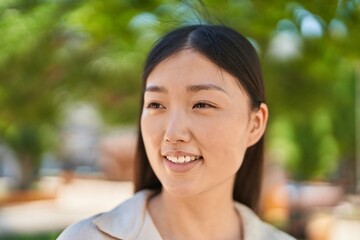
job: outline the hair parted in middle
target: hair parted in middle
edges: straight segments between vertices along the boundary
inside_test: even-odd
[[[143,92],[145,88],[147,79],[150,74],[159,63],[173,55],[185,49],[192,49],[207,58],[223,70],[234,76],[237,80],[240,87],[245,90],[251,101],[251,110],[255,111],[259,109],[261,103],[265,103],[265,97],[264,86],[260,62],[255,49],[250,42],[246,38],[236,31],[228,27],[221,25],[201,25],[196,25],[184,26],[171,31],[161,38],[155,45],[150,52],[145,63],[143,74]],[[262,181],[264,137],[262,136],[258,142],[247,149],[241,168],[237,171],[233,193],[233,199],[246,205],[255,211],[258,211],[258,205],[260,194]],[[145,189],[152,189],[157,191],[161,191],[162,186],[151,167],[145,151],[139,120],[137,154],[135,164],[135,192]],[[143,107],[144,91],[142,94],[140,113]]]

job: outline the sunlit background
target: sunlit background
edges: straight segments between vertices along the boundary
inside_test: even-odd
[[[360,0],[301,1],[219,0],[190,1],[147,0],[0,0],[0,239],[54,239],[68,225],[96,213],[109,210],[132,194],[132,163],[135,151],[137,118],[139,114],[139,107],[142,66],[146,55],[154,42],[166,31],[180,25],[206,22],[223,23],[236,29],[248,37],[256,48],[262,61],[267,93],[267,101],[270,108],[270,121],[268,125],[264,187],[260,215],[265,220],[299,239],[320,240],[354,240],[360,237]]]

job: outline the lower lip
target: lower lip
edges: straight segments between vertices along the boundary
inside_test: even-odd
[[[167,168],[174,172],[181,173],[183,173],[189,171],[193,168],[201,161],[202,161],[202,158],[197,160],[192,161],[185,163],[174,163],[169,160],[168,159],[164,157],[163,159]]]

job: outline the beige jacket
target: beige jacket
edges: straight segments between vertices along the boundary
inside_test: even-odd
[[[152,195],[151,191],[144,190],[137,193],[130,199],[121,204],[109,212],[103,213],[81,221],[65,229],[57,239],[60,240],[111,240],[117,239],[126,240],[160,240],[162,239],[151,218],[147,209],[147,199]],[[263,222],[248,208],[240,203],[236,203],[236,207],[242,217],[244,226],[245,240],[295,240],[292,237]]]

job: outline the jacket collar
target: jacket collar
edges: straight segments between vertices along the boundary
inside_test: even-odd
[[[238,202],[235,202],[235,206],[239,213],[240,214],[243,226],[244,235],[244,239],[247,240],[253,240],[262,239],[262,237],[264,225],[262,221],[259,218],[251,209],[244,205]]]
[[[138,192],[130,199],[121,204],[111,211],[103,214],[93,220],[93,223],[103,232],[117,239],[121,239],[132,240],[139,239],[140,236],[146,236],[146,234],[150,232],[159,239],[161,239],[160,235],[156,229],[147,210],[147,201],[149,197],[155,193],[149,190],[144,190]],[[263,225],[262,221],[246,206],[236,201],[235,206],[239,213],[242,219],[245,240],[253,240],[260,239],[261,237]]]
[[[100,230],[109,235],[115,238],[120,239],[132,240],[136,239],[141,233],[143,229],[147,212],[147,199],[152,195],[152,191],[145,190],[136,193],[132,198],[128,200],[121,204],[111,211],[103,214],[96,218],[93,222]],[[147,218],[147,223],[149,220]]]

